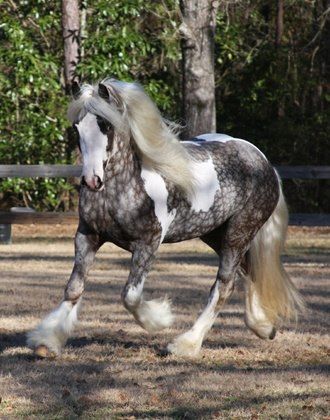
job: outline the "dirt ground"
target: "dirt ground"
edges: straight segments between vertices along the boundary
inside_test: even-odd
[[[65,284],[70,274],[73,258],[73,227],[47,226],[14,226],[12,245],[0,245],[0,418],[17,418],[58,419],[65,418],[136,419],[152,418],[159,419],[330,419],[329,401],[329,300],[330,258],[330,229],[290,229],[284,259],[286,268],[306,299],[310,311],[295,325],[289,325],[279,331],[274,341],[262,341],[247,330],[243,321],[243,292],[240,286],[224,309],[206,340],[199,359],[189,360],[164,355],[162,351],[173,337],[187,329],[203,307],[217,270],[217,258],[207,247],[197,240],[173,245],[163,245],[146,285],[145,297],[155,298],[167,295],[172,299],[176,320],[173,329],[152,336],[141,329],[121,304],[120,293],[128,274],[130,255],[109,243],[100,250],[87,287],[80,316],[80,324],[61,357],[55,360],[36,360],[25,346],[25,333],[61,301]]]

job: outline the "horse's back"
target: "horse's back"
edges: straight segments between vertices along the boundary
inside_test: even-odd
[[[201,147],[202,149],[209,150],[207,149],[217,150],[222,153],[223,158],[226,150],[230,155],[235,149],[239,152],[246,153],[250,156],[256,156],[268,162],[266,156],[253,144],[245,140],[238,138],[233,137],[226,134],[216,133],[205,133],[188,140],[182,142],[193,152],[192,153],[196,152],[196,147]]]
[[[213,133],[206,133],[184,142],[183,143],[193,158],[198,161],[204,161],[210,159],[218,175],[219,182],[224,189],[226,185],[239,189],[243,188],[245,192],[250,189],[252,185],[259,184],[259,177],[262,185],[262,179],[267,180],[268,188],[278,183],[276,174],[272,166],[263,153],[254,145],[248,141],[223,134]]]

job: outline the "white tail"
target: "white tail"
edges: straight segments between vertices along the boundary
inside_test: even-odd
[[[302,297],[290,279],[284,268],[280,258],[284,246],[288,222],[288,212],[279,179],[280,194],[278,203],[273,213],[257,234],[253,240],[249,252],[249,273],[246,284],[246,312],[245,321],[248,327],[254,331],[260,338],[273,338],[275,334],[274,326],[279,325],[284,319],[297,319],[297,312],[304,310],[304,302]]]

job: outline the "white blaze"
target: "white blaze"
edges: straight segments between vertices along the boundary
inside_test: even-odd
[[[102,181],[104,174],[103,166],[103,162],[106,161],[107,157],[106,149],[108,140],[106,135],[102,133],[97,123],[97,119],[95,115],[88,112],[86,115],[76,126],[79,132],[81,150],[83,158],[83,167],[82,176],[85,176],[86,180],[89,180],[95,176],[99,176]]]

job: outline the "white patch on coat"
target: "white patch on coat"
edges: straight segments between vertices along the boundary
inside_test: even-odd
[[[230,136],[225,134],[215,133],[206,133],[195,137],[199,139],[207,141],[216,141],[225,143],[229,141],[235,141],[244,143],[252,147],[256,150],[267,160],[266,156],[254,145],[251,143],[245,140],[237,138],[234,138]]]
[[[169,212],[167,205],[168,193],[165,182],[161,176],[161,175],[152,170],[142,166],[141,175],[144,182],[144,186],[147,194],[154,202],[155,214],[162,228],[160,244],[162,242],[170,225],[174,219],[176,214],[176,208]]]
[[[230,136],[225,134],[215,133],[206,133],[195,137],[197,139],[208,141],[219,141],[224,142],[228,141],[233,140],[233,137]]]
[[[92,178],[94,176],[99,176],[102,181],[104,174],[103,166],[103,162],[107,160],[107,153],[106,151],[108,140],[106,135],[102,133],[97,122],[97,116],[91,113],[87,113],[85,117],[76,125],[80,136],[80,143],[83,160],[83,167],[82,174],[87,180]]]
[[[197,212],[202,211],[206,212],[211,208],[214,202],[216,193],[219,188],[219,183],[212,159],[210,157],[208,160],[199,162],[192,162],[192,173],[194,174],[195,182],[195,189],[194,193],[191,197],[191,204],[192,210]]]

